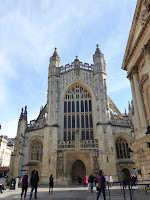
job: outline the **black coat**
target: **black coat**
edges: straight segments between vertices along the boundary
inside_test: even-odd
[[[37,186],[39,181],[39,176],[37,174],[33,174],[31,177],[30,182],[31,182],[31,186]]]

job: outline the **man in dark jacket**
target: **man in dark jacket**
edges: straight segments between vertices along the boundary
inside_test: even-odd
[[[36,171],[34,171],[33,175],[32,175],[30,180],[31,186],[30,198],[31,200],[32,196],[34,190],[35,188],[35,199],[37,199],[37,188],[39,180],[38,172]]]
[[[97,200],[98,200],[101,193],[102,192],[103,192],[103,196],[104,200],[106,200],[105,193],[105,179],[103,175],[102,174],[102,170],[99,170],[99,173],[97,177],[96,176],[96,181],[98,185],[97,190],[98,191],[97,194]]]
[[[90,190],[93,194],[93,186],[94,178],[91,172],[91,175],[89,177],[89,184]]]

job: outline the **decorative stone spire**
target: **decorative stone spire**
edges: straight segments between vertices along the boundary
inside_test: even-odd
[[[24,115],[24,119],[27,120],[27,106],[25,106]]]
[[[23,109],[22,107],[21,112],[19,120],[20,122],[23,118]]]
[[[97,46],[95,53],[95,55],[100,55],[101,53],[100,48],[99,50],[99,45],[97,43],[96,47]]]
[[[25,120],[27,120],[27,107],[26,105],[24,110],[22,107],[21,112],[19,120],[20,121],[24,119]]]
[[[52,57],[50,57],[50,66],[54,67],[55,66],[56,67],[60,67],[60,56],[59,58],[57,51],[57,49],[56,46]]]
[[[73,61],[78,62],[79,62],[78,56],[77,55],[75,60]]]

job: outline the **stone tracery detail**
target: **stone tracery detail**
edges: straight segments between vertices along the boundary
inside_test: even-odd
[[[64,138],[65,142],[66,140],[70,141],[71,140],[75,140],[75,135],[78,131],[81,136],[81,139],[84,140],[93,140],[94,136],[93,135],[93,125],[92,106],[92,102],[90,94],[89,94],[85,88],[79,86],[75,86],[69,90],[65,96],[64,103]]]
[[[117,157],[118,159],[122,159],[125,158],[123,159],[130,158],[129,151],[129,147],[128,143],[125,138],[121,138],[123,137],[119,138],[118,138],[116,142],[116,149]]]
[[[30,159],[36,161],[40,161],[41,163],[42,159],[43,151],[43,146],[42,142],[38,140],[35,140],[31,142],[30,147]]]

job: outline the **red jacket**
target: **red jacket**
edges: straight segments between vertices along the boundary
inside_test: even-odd
[[[26,175],[23,175],[22,180],[22,186],[28,186],[28,175],[24,174]]]

